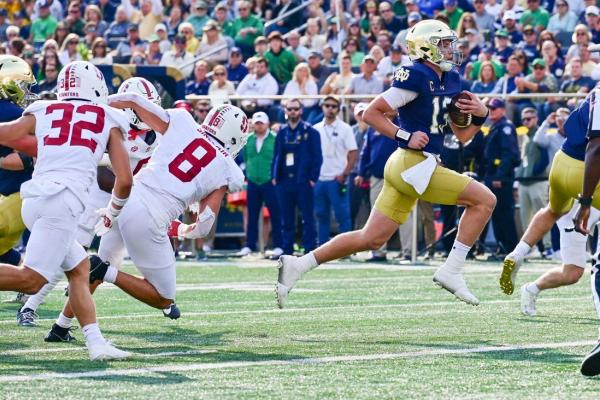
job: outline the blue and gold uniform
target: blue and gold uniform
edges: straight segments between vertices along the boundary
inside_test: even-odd
[[[417,199],[422,199],[429,202],[438,204],[455,205],[459,196],[472,179],[442,166],[437,166],[425,191],[420,196],[412,186],[404,181],[401,176],[402,172],[427,158],[422,151],[439,155],[443,149],[444,134],[451,131],[447,118],[447,108],[452,98],[461,91],[460,75],[454,70],[442,73],[441,77],[431,68],[418,60],[414,65],[401,67],[396,71],[391,90],[401,89],[416,93],[416,98],[399,108],[399,115],[396,122],[399,127],[408,132],[422,131],[427,134],[429,141],[423,151],[408,149],[405,141],[399,144],[400,148],[393,153],[386,164],[384,175],[384,186],[373,207],[399,224],[405,223]]]
[[[0,169],[0,262],[5,262],[15,265],[19,263],[20,259],[20,255],[11,249],[15,246],[25,229],[21,216],[21,198],[19,193],[21,184],[31,179],[33,168],[29,167],[22,171],[12,171]],[[17,119],[22,115],[23,109],[9,101],[0,99],[0,122],[9,122]],[[5,157],[15,151],[0,144],[0,157]]]
[[[569,116],[564,126],[566,138],[561,150],[555,155],[549,175],[549,183],[550,187],[549,196],[550,200],[549,205],[554,213],[561,214],[570,210],[582,187],[585,165],[584,160],[588,137],[600,136],[600,132],[594,127],[594,120],[590,118],[590,113],[599,113],[598,110],[590,110],[598,93],[595,89]],[[600,208],[600,186],[597,186],[593,196],[593,207]]]

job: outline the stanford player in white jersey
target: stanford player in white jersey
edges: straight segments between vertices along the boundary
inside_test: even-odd
[[[108,203],[114,186],[115,176],[108,166],[99,166],[98,171],[98,180],[93,182],[86,208],[79,220],[76,240],[85,248],[89,247],[94,237],[94,229],[99,219],[97,211]],[[130,110],[125,110],[129,121],[129,125],[124,144],[128,154],[130,167],[134,176],[146,165],[159,142],[158,135],[145,124]],[[37,316],[36,312],[47,296],[61,280],[63,274],[59,273],[35,295],[29,297],[17,313],[17,324],[27,327],[37,326],[36,320]],[[133,92],[141,94],[157,105],[161,106],[161,99],[155,87],[144,78],[134,77],[123,82],[119,89],[119,93]],[[71,325],[72,313],[68,315],[62,314],[45,337],[46,342],[66,342],[75,340],[68,329]],[[121,243],[112,241],[105,235],[100,243],[99,256],[103,259],[120,260],[125,253]],[[90,256],[92,268],[99,262],[98,256]],[[110,160],[103,159],[101,163],[110,164]],[[92,284],[91,289],[93,294],[96,286]]]
[[[13,122],[0,124],[0,139],[5,140],[16,139],[35,134],[38,143],[36,168],[30,181],[22,185],[21,192],[23,199],[22,214],[24,222],[31,232],[23,268],[0,264],[0,290],[14,290],[32,294],[36,292],[62,269],[70,282],[70,299],[79,322],[82,326],[91,360],[100,360],[126,358],[131,354],[118,350],[104,339],[96,323],[95,307],[88,286],[90,265],[85,250],[75,239],[78,220],[89,197],[89,189],[96,178],[97,165],[107,147],[116,177],[115,187],[107,208],[102,211],[104,226],[110,226],[119,214],[129,195],[132,184],[132,177],[123,141],[123,127],[127,125],[127,119],[124,114],[105,105],[108,92],[103,76],[93,64],[86,62],[73,62],[64,67],[58,78],[58,101],[39,101],[28,107],[21,118]]]
[[[153,130],[163,136],[146,167],[136,176],[130,199],[124,208],[115,227],[105,235],[126,248],[134,264],[142,274],[143,278],[119,271],[113,264],[121,260],[108,258],[109,263],[101,263],[91,272],[91,278],[113,283],[135,298],[153,307],[162,309],[165,316],[174,319],[181,315],[175,304],[176,284],[175,258],[168,235],[169,229],[186,238],[197,238],[206,236],[214,223],[222,200],[227,191],[241,191],[244,179],[243,173],[234,161],[235,156],[245,144],[248,131],[248,120],[239,108],[228,105],[215,108],[208,114],[205,124],[199,126],[188,112],[178,109],[164,110],[138,93],[123,93],[109,97],[109,104],[114,107],[133,110],[137,116]],[[171,223],[192,203],[198,201],[201,205],[197,222],[191,225],[182,224],[178,221]],[[69,312],[67,303],[64,312]]]

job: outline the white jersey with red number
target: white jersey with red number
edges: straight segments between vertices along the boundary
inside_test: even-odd
[[[203,198],[223,186],[228,186],[230,191],[240,191],[244,181],[243,172],[227,152],[211,137],[199,131],[199,126],[187,111],[178,109],[171,109],[167,111],[170,118],[169,126],[146,167],[136,176],[134,186],[142,187],[141,190],[150,189],[147,196],[141,196],[141,201],[145,202],[152,214],[161,225],[169,222],[183,213],[190,204]]]
[[[148,163],[152,154],[158,145],[159,143],[160,135],[152,131],[149,131],[142,135],[138,135],[134,131],[130,131],[127,135],[125,145],[128,154],[132,173],[135,175]]]
[[[58,190],[61,186],[69,188],[85,205],[89,191],[96,179],[97,166],[107,146],[111,128],[116,127],[126,132],[129,126],[126,113],[105,105],[94,104],[84,101],[38,101],[29,106],[23,113],[35,116],[36,122],[35,133],[38,144],[36,168],[30,181],[22,185],[21,192],[23,198],[49,194],[44,187],[47,182],[57,183],[52,191]]]

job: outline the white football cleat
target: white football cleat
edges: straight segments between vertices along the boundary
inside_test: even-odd
[[[289,293],[302,275],[297,261],[299,257],[284,255],[278,259],[278,267],[279,271],[278,276],[278,281],[276,285],[276,290],[277,304],[279,308],[283,308]]]
[[[252,253],[252,251],[248,246],[244,247],[239,251],[236,254],[235,252],[235,256],[238,256],[243,257],[248,255]]]
[[[533,317],[537,315],[536,304],[537,296],[526,289],[528,284],[526,284],[521,287],[521,311],[524,315]]]
[[[516,276],[523,262],[523,259],[516,257],[513,253],[509,253],[505,258],[503,262],[503,269],[499,281],[500,286],[503,292],[508,295],[512,295],[514,291],[514,287],[516,279]]]
[[[461,273],[451,272],[442,266],[435,273],[433,277],[434,283],[453,294],[460,300],[468,304],[475,305],[479,305],[480,301],[472,294],[468,288],[463,276]]]
[[[126,359],[132,356],[132,352],[123,351],[113,346],[110,342],[106,341],[106,342],[99,344],[95,344],[88,347],[89,355],[91,361],[96,361],[119,360]]]

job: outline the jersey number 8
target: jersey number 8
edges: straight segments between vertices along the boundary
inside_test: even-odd
[[[189,145],[184,148],[182,152],[173,159],[169,164],[169,172],[181,181],[185,183],[192,181],[200,172],[205,167],[216,157],[216,148],[203,138],[195,138]],[[196,157],[194,153],[200,146],[206,151],[200,158]],[[192,166],[185,172],[181,167],[184,162],[186,162]]]

